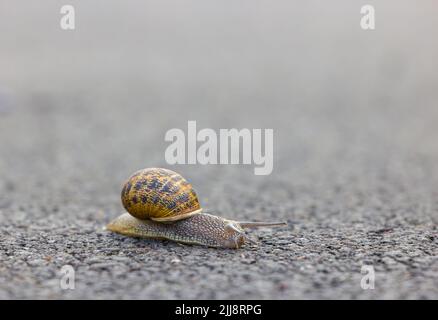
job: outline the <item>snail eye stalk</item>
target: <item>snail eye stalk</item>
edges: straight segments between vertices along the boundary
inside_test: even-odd
[[[226,224],[225,229],[228,233],[232,234],[236,233],[240,234],[244,234],[244,232],[236,226],[233,222],[228,222],[230,223]]]
[[[287,222],[255,222],[243,221],[239,221],[238,224],[241,228],[250,228],[269,227],[277,227],[286,226],[288,225]]]

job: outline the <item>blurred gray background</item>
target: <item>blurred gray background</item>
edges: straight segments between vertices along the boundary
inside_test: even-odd
[[[437,224],[438,216],[438,80],[437,1],[224,1],[51,1],[37,2],[0,0],[0,298],[48,298],[235,299],[345,298],[349,299],[438,298]],[[122,181],[138,168],[164,166],[182,173],[195,186],[203,207],[216,214],[230,218],[262,220],[280,219],[289,221],[289,228],[256,232],[261,245],[235,251],[183,246],[167,242],[128,239],[102,231],[103,225],[122,212],[119,196]],[[254,176],[252,165],[191,165],[167,166],[164,157],[166,131],[172,128],[186,129],[188,120],[196,120],[199,128],[274,128],[274,170],[270,176]],[[360,28],[360,7],[365,4],[376,5],[376,30],[366,32]],[[64,31],[59,27],[61,5],[70,4],[76,8],[76,31]],[[60,268],[67,263],[76,269],[76,290],[63,291],[59,288]],[[361,265],[373,265],[376,271],[375,290],[361,289]]]

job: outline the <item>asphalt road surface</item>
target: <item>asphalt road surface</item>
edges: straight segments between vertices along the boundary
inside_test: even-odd
[[[388,1],[387,5],[379,4],[377,29],[369,33],[359,28],[359,4],[342,0],[335,6],[322,4],[278,5],[241,3],[229,9],[217,4],[194,1],[166,6],[161,2],[131,3],[131,7],[111,2],[104,11],[92,2],[77,5],[77,29],[63,32],[59,27],[59,1],[26,5],[10,1],[8,9],[0,12],[0,299],[102,299],[106,298],[141,299],[341,299],[438,299],[438,142],[437,41],[432,31],[437,29],[433,2],[424,1],[423,7]],[[260,243],[235,250],[212,249],[163,241],[131,239],[102,230],[103,226],[123,211],[120,201],[121,184],[136,169],[159,166],[178,171],[193,184],[206,211],[237,220],[287,220],[289,227],[250,232]],[[188,120],[196,120],[199,128],[274,128],[274,169],[270,176],[254,176],[254,165],[168,165],[165,160],[165,133],[172,128],[186,129]],[[70,264],[75,270],[75,290],[61,289],[62,267]],[[364,290],[360,283],[367,274],[365,265],[374,268],[374,290]]]

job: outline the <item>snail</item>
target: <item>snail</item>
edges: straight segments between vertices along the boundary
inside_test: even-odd
[[[284,226],[286,222],[246,222],[230,220],[207,213],[203,213],[196,193],[191,184],[179,174],[170,170],[161,168],[147,168],[135,172],[124,184],[121,194],[122,205],[128,211],[107,224],[106,229],[123,235],[142,238],[163,239],[188,244],[196,244],[210,247],[227,248],[240,248],[245,241],[256,242],[246,235],[244,229],[267,226]]]

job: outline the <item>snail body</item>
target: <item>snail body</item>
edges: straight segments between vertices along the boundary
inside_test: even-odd
[[[287,224],[283,222],[243,222],[231,220],[202,212],[196,193],[190,184],[180,175],[170,170],[159,168],[149,168],[138,171],[131,176],[123,187],[121,195],[123,205],[127,212],[121,215],[108,224],[106,228],[111,231],[125,235],[134,237],[160,239],[164,239],[189,244],[193,244],[223,248],[240,248],[246,241],[253,242],[245,233],[244,229],[265,226],[281,226]]]

